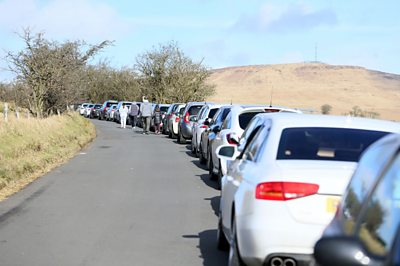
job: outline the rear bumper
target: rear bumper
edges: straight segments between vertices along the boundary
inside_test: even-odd
[[[192,128],[190,124],[182,123],[181,124],[180,128],[181,130],[181,134],[184,139],[190,139],[191,141],[192,137]]]

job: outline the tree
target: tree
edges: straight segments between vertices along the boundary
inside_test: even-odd
[[[329,114],[331,112],[332,108],[332,106],[328,104],[325,104],[321,106],[321,113],[327,115],[325,114]]]
[[[348,115],[356,117],[364,117],[373,118],[377,118],[381,115],[379,113],[371,111],[366,111],[362,110],[359,106],[353,106],[352,110],[345,114]]]
[[[43,33],[34,34],[28,29],[24,29],[23,35],[19,35],[24,42],[25,46],[23,50],[16,53],[8,52],[7,58],[9,63],[9,67],[17,76],[17,81],[20,85],[18,88],[19,93],[24,95],[26,100],[25,104],[32,114],[38,117],[43,117],[53,113],[66,110],[67,106],[76,102],[79,97],[84,85],[84,78],[83,74],[88,60],[95,56],[98,52],[111,43],[110,41],[104,41],[96,45],[87,45],[84,41],[79,41],[60,43],[53,41],[46,40]]]
[[[206,79],[210,76],[210,71],[200,62],[195,63],[180,50],[176,42],[171,42],[165,45],[161,45],[156,49],[143,53],[136,58],[135,68],[139,74],[139,82],[142,94],[148,96],[152,101],[160,103],[167,102],[178,102],[201,101],[214,92],[214,87],[206,83]]]

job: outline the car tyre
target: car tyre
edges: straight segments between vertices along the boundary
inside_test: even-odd
[[[232,226],[232,240],[230,245],[229,254],[228,265],[231,266],[245,266],[245,263],[241,260],[237,242],[236,223],[234,218]]]
[[[214,169],[213,162],[211,155],[211,152],[208,153],[208,158],[207,162],[208,162],[209,173],[209,177],[211,180],[215,180],[216,179],[216,175],[213,172],[213,167]]]
[[[222,220],[221,213],[219,213],[218,220],[217,237],[217,248],[222,251],[228,251],[230,246],[229,243],[226,238],[223,232],[222,227]]]
[[[218,184],[217,188],[220,190],[221,190],[222,178],[223,176],[221,168],[221,164],[218,171],[217,180],[217,186]]]
[[[181,144],[185,144],[186,142],[186,141],[183,137],[180,131],[178,133],[178,143]]]
[[[202,144],[200,142],[200,146],[198,155],[200,163],[200,164],[205,165],[207,161],[203,154]]]

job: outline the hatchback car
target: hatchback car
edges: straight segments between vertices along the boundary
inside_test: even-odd
[[[226,164],[221,162],[217,157],[215,151],[219,146],[228,144],[237,145],[240,137],[250,121],[254,116],[260,113],[276,113],[280,112],[301,113],[301,112],[295,109],[286,108],[282,107],[262,106],[234,105],[221,126],[217,131],[215,138],[208,147],[208,153],[207,159],[210,178],[213,179],[217,178],[218,185],[220,186],[220,181],[222,177],[226,172]]]
[[[185,110],[185,104],[177,104],[176,108],[175,108],[174,112],[172,112],[170,117],[169,118],[168,124],[169,138],[176,138],[178,134],[179,130],[178,129],[180,120],[184,110]]]
[[[101,120],[106,119],[106,115],[107,111],[110,107],[110,106],[114,104],[118,104],[118,101],[116,100],[108,100],[104,102],[99,111],[99,114],[98,119]]]
[[[177,137],[178,143],[182,143],[180,144],[186,143],[186,140],[191,140],[192,138],[192,128],[194,120],[193,120],[196,116],[200,110],[206,103],[204,102],[190,102],[188,103],[187,103],[185,108],[183,112],[183,115],[179,121],[178,128],[178,133]]]
[[[168,135],[169,133],[169,123],[171,118],[173,114],[174,113],[175,113],[178,106],[179,105],[181,105],[181,103],[174,103],[169,106],[169,107],[163,118],[163,126],[162,133]]]
[[[230,263],[240,265],[309,265],[313,260],[313,250],[324,229],[332,219],[336,210],[336,206],[348,183],[361,154],[369,145],[391,132],[400,132],[400,124],[387,121],[369,119],[333,116],[286,114],[279,113],[256,116],[262,120],[239,146],[227,145],[221,146],[217,151],[220,159],[236,159],[230,163],[227,174],[222,178],[222,185],[218,229],[219,248],[225,248],[230,242]]]
[[[199,151],[198,150],[200,142],[202,132],[206,129],[208,128],[209,123],[216,113],[220,107],[225,105],[227,104],[220,104],[208,103],[203,106],[194,120],[194,122],[192,128],[192,133],[191,150],[193,154],[197,155]]]
[[[400,134],[391,134],[375,143],[364,153],[338,208],[337,212],[333,220],[326,229],[323,236],[315,246],[314,255],[319,265],[324,266],[335,266],[340,265],[353,266],[374,265],[391,266],[400,265]]]

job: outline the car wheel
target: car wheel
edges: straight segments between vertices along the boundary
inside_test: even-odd
[[[209,172],[209,177],[211,180],[215,180],[216,179],[216,175],[213,172],[213,167],[214,169],[213,162],[213,161],[211,157],[211,152],[209,152],[208,155],[208,161],[207,159]]]
[[[186,142],[186,141],[183,137],[180,131],[178,133],[178,143],[183,144],[187,143]]]
[[[228,251],[230,246],[223,232],[222,227],[222,220],[221,213],[219,213],[218,220],[217,238],[217,248],[220,250],[224,251]]]
[[[235,219],[233,220],[232,229],[232,240],[230,245],[229,254],[228,265],[231,266],[245,266],[244,262],[241,260],[239,251],[237,243],[236,224]]]
[[[191,144],[191,153],[194,155],[196,155],[196,147],[194,146],[194,142],[192,139]]]
[[[217,187],[220,191],[221,187],[222,179],[223,176],[221,168],[221,164],[218,171],[217,179],[217,183],[218,185]]]
[[[203,165],[206,164],[207,161],[203,154],[202,144],[200,142],[200,146],[198,155],[200,163],[201,164]]]

